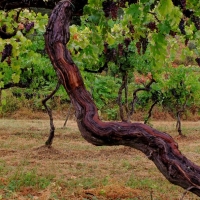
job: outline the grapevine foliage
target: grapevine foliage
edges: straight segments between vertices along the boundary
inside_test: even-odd
[[[87,9],[85,9],[85,16],[82,17],[82,26],[87,26],[92,33],[97,31],[104,42],[104,44],[96,42],[93,47],[95,52],[96,45],[104,51],[99,53],[99,64],[94,65],[102,66],[104,60],[108,67],[108,74],[123,78],[126,73],[130,74],[128,77],[129,93],[124,88],[124,97],[122,98],[124,109],[127,109],[127,105],[125,106],[126,99],[130,99],[128,104],[132,102],[131,93],[138,88],[148,84],[153,78],[155,81],[151,87],[151,92],[143,91],[140,95],[142,99],[137,102],[145,101],[144,94],[148,97],[143,107],[158,101],[165,109],[176,108],[172,113],[175,113],[183,107],[191,108],[195,103],[198,108],[198,100],[199,96],[195,88],[199,88],[198,73],[199,52],[198,48],[199,40],[199,30],[197,22],[199,19],[196,15],[198,9],[194,8],[194,4],[186,3],[186,1],[173,1],[169,0],[153,1],[147,1],[135,2],[131,4],[124,2],[106,0],[102,2],[103,14],[101,10],[101,6],[97,7],[92,4],[87,5]],[[178,76],[173,80],[174,70],[178,74],[182,74],[183,68],[187,68],[187,80],[195,74],[196,80],[185,81],[184,76]],[[178,98],[171,91],[175,89],[180,94]],[[97,39],[94,33],[89,43]],[[177,87],[181,82],[184,83],[184,87]],[[133,88],[130,82],[136,82]],[[195,48],[191,49],[190,47],[193,43]],[[86,49],[81,49],[82,53]],[[100,19],[97,23],[96,19]],[[145,77],[142,79],[137,77]]]
[[[4,89],[14,86],[25,87],[35,89],[37,89],[43,85],[49,85],[48,80],[54,76],[55,74],[52,69],[49,60],[46,55],[44,48],[44,41],[43,36],[48,18],[48,16],[28,10],[19,9],[6,12],[1,10],[0,21],[0,50],[1,54],[0,77],[0,88]]]

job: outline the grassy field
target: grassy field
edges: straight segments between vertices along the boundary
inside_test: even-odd
[[[0,119],[0,199],[15,199],[22,200],[31,199],[46,200],[51,199],[68,200],[119,200],[123,199],[130,200],[179,200],[185,191],[181,188],[169,183],[146,156],[134,149],[122,146],[110,147],[97,147],[88,143],[82,138],[74,121],[69,121],[66,128],[63,128],[64,121],[59,120],[55,121],[56,129],[56,136],[52,148],[46,148],[44,145],[49,133],[49,120],[28,120]],[[175,122],[166,122],[151,122],[154,127],[173,136],[178,143],[181,151],[191,160],[200,166],[200,122],[183,122],[183,133],[187,136],[183,138],[178,137],[175,128]],[[193,200],[200,199],[195,195],[191,193],[187,193],[183,200]]]

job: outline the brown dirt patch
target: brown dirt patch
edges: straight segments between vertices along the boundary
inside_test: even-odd
[[[86,142],[81,136],[79,132],[75,121],[69,121],[66,128],[63,128],[63,120],[55,120],[56,134],[52,148],[47,148],[44,144],[48,136],[49,128],[49,120],[30,120],[0,119],[0,199],[21,199],[25,200],[34,199],[44,200],[49,199],[68,199],[72,200],[95,199],[99,200],[144,199],[144,200],[153,198],[159,200],[171,199],[175,200],[180,198],[184,190],[169,183],[156,168],[154,164],[150,161],[140,152],[132,148],[122,146],[106,147],[96,147]],[[175,128],[175,122],[161,121],[153,121],[152,126],[162,131],[170,133],[178,143],[182,152],[195,163],[200,164],[200,126],[199,122],[183,122],[183,129],[186,137],[178,137]],[[15,191],[10,190],[16,174],[34,173],[35,172],[40,181],[45,180],[52,176],[51,182],[45,189],[39,188],[38,184],[30,186],[24,185]],[[196,199],[195,195],[189,193],[185,199]]]
[[[45,146],[38,147],[33,149],[31,153],[30,158],[42,160],[45,159],[59,159],[66,158],[66,155],[62,152],[52,147],[49,148],[44,145]]]
[[[0,150],[0,157],[2,157],[7,156],[16,152],[17,151],[11,150]]]
[[[96,197],[99,199],[114,199],[112,200],[116,199],[137,198],[142,196],[143,191],[138,189],[133,189],[129,187],[127,187],[121,186],[116,183],[116,184],[106,186],[98,188],[93,189],[85,190],[82,195],[84,198],[91,199],[94,197]]]

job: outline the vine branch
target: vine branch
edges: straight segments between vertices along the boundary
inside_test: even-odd
[[[46,49],[60,81],[68,94],[75,109],[78,127],[83,137],[89,142],[95,145],[105,145],[109,146],[118,145],[125,145],[139,150],[145,154],[149,159],[153,161],[162,174],[172,183],[178,185],[183,188],[186,189],[191,187],[190,191],[200,196],[200,167],[196,165],[189,160],[179,151],[178,146],[171,136],[167,134],[154,129],[144,124],[138,123],[114,122],[102,122],[99,118],[96,106],[94,103],[90,94],[85,88],[84,83],[78,68],[74,63],[69,52],[66,47],[70,37],[69,28],[72,12],[72,8],[70,3],[66,1],[62,2],[59,2],[54,9],[49,20],[45,37]]]

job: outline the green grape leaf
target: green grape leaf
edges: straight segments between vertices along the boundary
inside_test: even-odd
[[[158,24],[158,28],[160,32],[160,33],[164,34],[168,34],[170,32],[171,28],[169,23],[170,22],[166,20],[164,21],[163,22]]]
[[[133,18],[135,18],[139,17],[141,13],[140,6],[139,4],[131,4],[128,10],[127,9],[127,14],[129,14],[133,16],[135,17]]]
[[[169,22],[171,27],[176,30],[178,26],[183,15],[179,8],[175,7],[174,7],[172,11],[168,17]]]
[[[13,75],[12,73],[12,79],[14,83],[19,83],[20,79],[20,75],[14,73]]]
[[[2,72],[0,72],[0,78],[1,80],[4,76]]]
[[[3,88],[4,86],[4,82],[2,81],[0,81],[0,88]]]
[[[20,71],[20,65],[16,65],[12,63],[11,64],[12,69],[15,73],[16,72]]]
[[[4,106],[6,105],[6,99],[2,99],[1,101],[1,105]]]
[[[107,43],[110,45],[113,45],[114,44],[116,39],[112,34],[108,33],[107,39]]]
[[[158,5],[158,10],[160,14],[160,15],[164,16],[164,17],[172,12],[174,5],[173,7],[173,3],[172,0],[160,0],[159,7]]]

